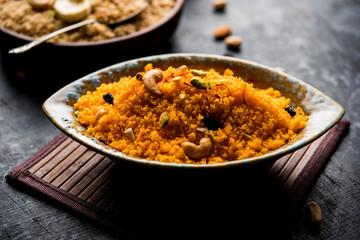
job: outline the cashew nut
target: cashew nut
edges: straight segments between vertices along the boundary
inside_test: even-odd
[[[192,159],[199,159],[204,157],[210,153],[212,146],[212,142],[210,138],[206,137],[205,137],[201,139],[199,145],[189,142],[185,142],[181,144],[182,148],[187,156]]]
[[[104,109],[103,108],[99,109],[100,110],[96,113],[96,117],[98,121],[103,115],[105,115],[106,112],[108,112]]]
[[[51,8],[54,4],[55,0],[28,0],[29,3],[33,8],[38,9],[46,9]]]
[[[157,87],[156,83],[162,80],[163,79],[163,75],[161,70],[158,70],[154,69],[149,71],[143,76],[143,83],[146,89],[153,94],[160,96],[163,94],[161,90]]]

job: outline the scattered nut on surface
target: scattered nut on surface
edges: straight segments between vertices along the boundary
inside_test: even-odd
[[[213,7],[215,11],[224,11],[227,4],[227,1],[225,0],[214,0],[213,3]]]
[[[241,46],[243,41],[242,37],[233,35],[234,36],[229,36],[225,38],[225,42],[228,47],[228,48],[235,49],[239,49]]]
[[[218,39],[224,38],[230,35],[231,31],[231,28],[228,26],[224,26],[226,25],[218,27],[214,30],[213,35],[215,36],[213,37],[220,38]]]
[[[312,202],[307,203],[305,207],[307,211],[310,223],[314,226],[312,227],[318,227],[322,220],[322,215],[320,206],[315,202],[314,201],[310,201]]]

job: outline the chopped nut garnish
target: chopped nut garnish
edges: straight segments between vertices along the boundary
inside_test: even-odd
[[[172,79],[172,82],[179,82],[181,79],[181,77],[179,76],[175,77]]]
[[[207,88],[207,84],[203,81],[198,78],[194,77],[195,78],[192,78],[190,82],[192,86],[193,86],[199,89],[206,90]]]
[[[159,127],[162,129],[166,127],[169,122],[170,117],[169,117],[165,112],[160,115],[159,123]]]
[[[186,94],[183,93],[179,95],[179,97],[181,100],[185,100],[186,98]]]
[[[185,65],[183,65],[181,66],[176,69],[179,75],[182,75],[187,73],[188,71],[188,67]]]
[[[200,132],[205,132],[209,131],[209,129],[205,127],[197,127],[197,129],[196,130]]]
[[[137,73],[135,77],[138,81],[142,81],[142,75],[139,71],[139,73]]]
[[[106,112],[106,110],[102,108],[103,109],[101,109],[96,113],[96,117],[98,121]]]
[[[251,136],[245,133],[241,133],[241,135],[244,139],[248,141],[253,139]]]
[[[213,130],[210,130],[207,134],[210,139],[214,142],[215,140],[215,138]]]
[[[206,72],[202,71],[203,70],[191,69],[191,73],[194,75],[201,77],[202,77],[206,76]]]
[[[132,128],[128,128],[128,129],[124,131],[125,134],[130,140],[135,141],[135,136],[133,131]]]

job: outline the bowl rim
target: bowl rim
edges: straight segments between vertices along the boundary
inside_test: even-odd
[[[157,22],[147,27],[133,33],[108,39],[106,39],[95,41],[73,42],[46,42],[43,44],[47,44],[62,47],[83,47],[96,46],[110,44],[116,42],[131,40],[151,32],[159,28],[164,25],[172,19],[179,13],[181,12],[185,2],[185,0],[175,0],[174,6],[168,14]],[[16,38],[26,41],[30,42],[36,39],[35,38],[19,33],[8,28],[0,24],[0,31],[4,32],[4,33]]]
[[[227,168],[237,166],[250,165],[248,164],[272,162],[311,143],[319,138],[341,120],[345,113],[345,109],[337,102],[309,84],[301,80],[286,73],[281,72],[277,72],[280,76],[284,76],[297,82],[319,93],[327,99],[330,100],[337,109],[337,117],[333,118],[330,123],[315,134],[311,135],[306,141],[299,141],[302,139],[284,145],[280,149],[276,149],[266,154],[256,157],[234,160],[220,163],[204,164],[172,163],[133,157],[126,155],[120,151],[114,149],[108,146],[100,148],[97,144],[90,144],[82,139],[84,136],[80,137],[81,133],[72,134],[63,126],[62,126],[60,121],[56,121],[48,110],[47,106],[56,102],[55,97],[56,95],[69,89],[77,83],[90,78],[90,77],[109,70],[118,68],[120,66],[127,66],[141,62],[151,62],[151,60],[159,59],[163,59],[175,57],[188,58],[215,58],[219,61],[230,61],[248,65],[270,71],[275,72],[274,68],[269,67],[262,64],[247,60],[238,58],[211,54],[191,53],[173,53],[169,54],[163,54],[143,57],[121,62],[98,70],[72,82],[60,89],[47,99],[42,106],[44,112],[51,122],[68,136],[87,147],[116,161],[119,159],[136,163],[141,165],[172,168],[190,168],[194,169],[217,168]],[[278,151],[285,146],[289,146],[290,147]],[[89,136],[84,137],[91,141]],[[120,154],[124,156],[119,156]]]

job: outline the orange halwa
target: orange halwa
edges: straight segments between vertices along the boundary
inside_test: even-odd
[[[239,77],[235,77],[233,72],[229,68],[221,74],[212,69],[204,71],[206,75],[199,76],[193,71],[186,68],[180,71],[173,67],[162,71],[163,79],[155,85],[164,93],[160,96],[150,93],[135,76],[122,77],[118,82],[103,84],[93,92],[88,92],[82,96],[74,106],[80,123],[86,127],[88,133],[111,147],[131,156],[166,162],[185,163],[218,163],[263,155],[282,146],[295,137],[306,125],[308,118],[300,107],[295,108],[297,114],[293,117],[285,110],[290,104],[290,99],[281,96],[280,92],[271,88],[265,90],[256,88]],[[181,145],[185,142],[191,142],[197,144],[206,136],[210,136],[212,140],[212,148],[208,155],[200,159],[190,159],[184,152]],[[202,120],[207,113],[220,122],[221,127],[215,131],[206,129]],[[190,82],[195,76],[206,84],[206,90],[194,87]],[[169,119],[165,127],[161,128],[159,124],[160,116],[165,112]],[[136,140],[132,140],[123,132],[131,127]],[[103,96],[109,92],[113,97],[113,104],[106,102]],[[149,63],[142,75],[154,68]]]

